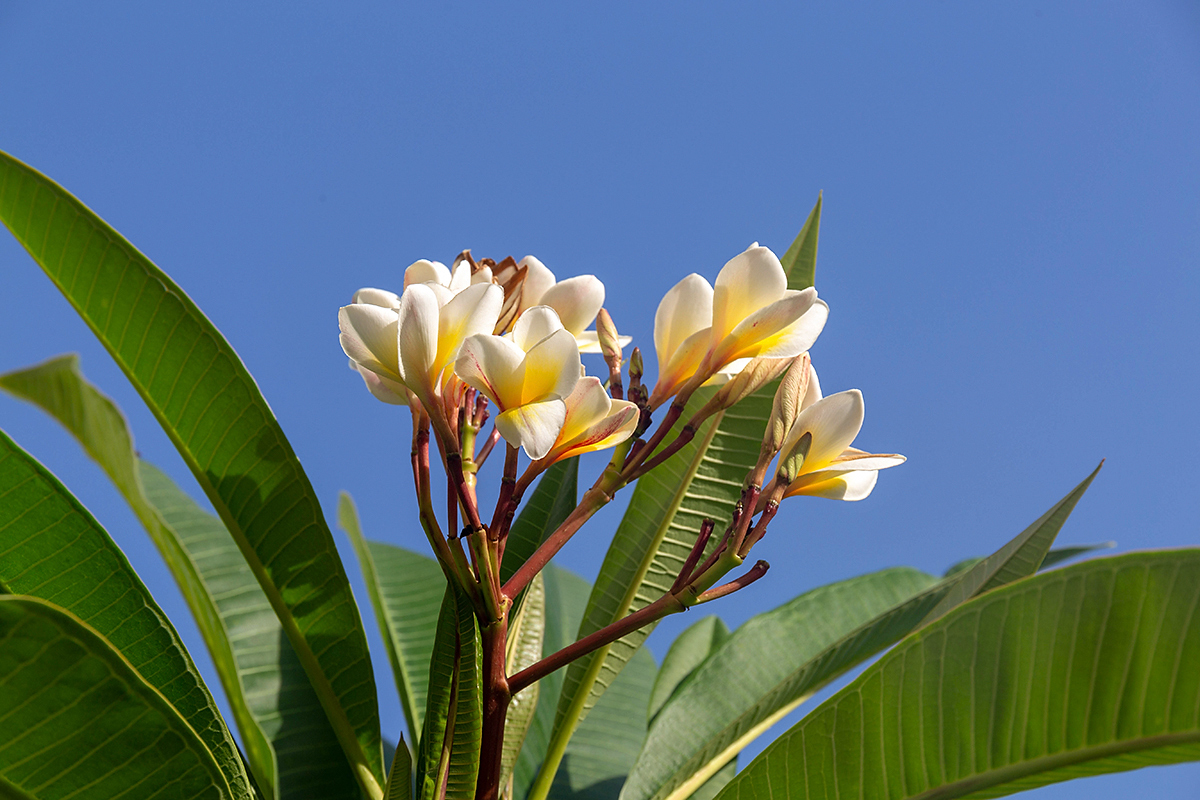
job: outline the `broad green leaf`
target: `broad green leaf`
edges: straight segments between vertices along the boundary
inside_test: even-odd
[[[590,591],[590,583],[567,570],[549,564],[539,575],[543,578],[545,595],[545,624],[543,640],[543,656],[548,656],[574,641]],[[522,800],[526,796],[546,753],[555,717],[556,702],[561,690],[565,670],[558,670],[538,681],[539,700],[523,746],[513,772],[513,799]]]
[[[1041,564],[1067,518],[1102,466],[1102,462],[1088,477],[1020,534],[995,553],[962,572],[951,592],[929,613],[924,623],[933,621],[969,598],[1035,573]]]
[[[1051,549],[1041,563],[1039,570],[1045,570],[1087,553],[1105,549],[1110,549],[1116,546],[1116,542],[1111,541],[1091,544],[1067,546]]]
[[[712,518],[720,531],[728,521],[746,475],[755,463],[774,392],[774,383],[713,418],[687,446],[666,463],[640,479],[602,565],[578,634],[581,638],[657,600],[668,589],[691,548],[704,518]],[[546,760],[531,795],[534,800],[544,799],[573,731],[654,628],[652,624],[568,666]],[[820,197],[796,241],[781,261],[789,275],[789,288],[804,288],[813,282],[820,211]],[[709,392],[697,391],[681,418],[687,419],[707,400]],[[715,549],[719,536],[708,546]]]
[[[692,679],[673,696],[656,718],[623,793],[623,800],[672,797],[681,800],[690,796],[749,743],[827,682],[906,635],[949,591],[950,585],[922,572],[907,568],[894,568],[816,588],[743,624],[698,668]]]
[[[919,798],[994,797],[1078,777],[1200,758],[1200,553],[1199,549],[1129,554],[1089,561],[1023,579],[972,599],[906,639],[769,746],[717,796],[725,800],[764,797],[785,800],[852,798]]]
[[[350,586],[311,484],[260,391],[232,348],[181,289],[113,229],[56,183],[8,155],[0,153],[0,219],[46,272],[108,350],[168,433],[240,548],[276,612],[368,797],[381,798],[384,781],[376,692],[364,632]]]
[[[433,800],[444,796],[448,800],[467,800],[474,797],[479,764],[482,735],[482,651],[478,626],[472,605],[454,586],[447,585],[437,622],[436,635],[429,667],[428,697],[417,761],[417,793],[419,800]]]
[[[401,739],[393,756],[392,763],[390,767],[386,792],[386,800],[411,800],[412,794],[412,759],[407,744]]]
[[[578,458],[572,458],[553,465],[544,473],[514,522],[507,538],[501,572],[501,582],[507,582],[521,565],[530,557],[545,538],[558,527],[575,508],[578,501],[577,481],[578,471]]]
[[[113,402],[84,379],[75,356],[68,355],[0,377],[0,388],[35,404],[65,426],[114,483],[162,553],[194,615],[216,667],[245,746],[248,761],[259,786],[269,797],[358,798],[353,776],[316,697],[264,593],[221,521],[202,509],[154,466],[138,459],[123,415]]]
[[[814,285],[822,200],[820,193],[817,201],[796,238],[780,260],[788,277],[788,288],[792,290],[801,290]]]
[[[649,703],[647,716],[651,723],[671,696],[676,693],[701,664],[727,640],[730,634],[729,629],[721,619],[714,614],[702,618],[682,632],[672,643],[658,672]]]
[[[546,618],[545,580],[540,572],[533,579],[523,594],[518,610],[511,618],[506,649],[506,674],[511,676],[532,665],[542,658]],[[536,682],[513,697],[508,708],[502,749],[501,786],[507,786],[538,704],[540,692],[540,682]]]
[[[551,800],[616,800],[642,746],[646,733],[646,711],[657,670],[653,658],[647,650],[641,648],[633,657],[577,729],[568,746],[550,793]]]
[[[200,736],[235,797],[249,797],[251,790],[238,751],[206,687],[175,630],[125,558],[100,525],[47,470],[0,431],[0,593],[28,595],[55,603],[107,638],[137,672],[141,674]]]
[[[737,760],[736,756],[721,768],[698,789],[690,796],[689,800],[711,800],[735,777],[737,770]]]
[[[65,800],[71,797],[123,798],[129,800],[164,797],[228,799],[247,796],[244,787],[232,790],[211,751],[173,705],[95,630],[64,610],[35,597],[0,595],[0,729],[6,733],[0,741],[0,796],[34,797],[40,800]]]
[[[348,535],[356,550],[383,641],[386,647],[408,726],[410,740],[419,742],[427,698],[428,672],[438,617],[446,587],[444,574],[435,559],[395,546],[368,540],[363,537],[356,509],[350,495],[344,492],[339,496],[338,523]]]

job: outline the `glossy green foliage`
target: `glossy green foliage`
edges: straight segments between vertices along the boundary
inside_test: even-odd
[[[201,508],[156,467],[138,458],[123,415],[113,402],[85,379],[73,354],[0,376],[0,388],[37,405],[63,425],[108,475],[154,541],[180,587],[208,647],[242,737],[248,762],[260,789],[269,797],[298,798],[355,798],[359,795],[349,768],[317,698],[263,591],[221,521]]]
[[[94,629],[59,607],[39,599],[17,595],[0,596],[0,729],[7,733],[0,741],[0,796],[57,800],[80,797],[141,799],[175,797],[220,800],[248,797],[246,786],[232,788],[210,749],[174,707]]]
[[[653,722],[662,708],[695,674],[700,665],[726,642],[731,634],[720,616],[710,615],[697,621],[686,629],[674,640],[665,656],[654,685],[647,711],[648,722]]]
[[[34,258],[113,356],[171,438],[241,550],[275,610],[366,793],[379,797],[384,781],[375,686],[364,633],[350,587],[314,491],[264,398],[230,345],[176,284],[107,224],[56,183],[6,154],[0,154],[0,219]]]
[[[907,639],[768,747],[718,795],[725,800],[768,796],[781,800],[805,798],[937,798],[997,796],[1070,778],[1200,758],[1200,616],[1200,550],[1136,553],[1090,561],[1028,578],[974,598]]]
[[[200,675],[174,629],[125,558],[100,525],[47,470],[0,431],[0,545],[0,592],[40,598],[58,605],[107,638],[135,670],[171,705],[203,741],[236,796],[248,795],[249,783],[236,747]],[[60,736],[71,729],[60,728]]]

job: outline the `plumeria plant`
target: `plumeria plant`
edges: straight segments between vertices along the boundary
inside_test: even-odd
[[[212,516],[135,450],[124,416],[68,355],[0,376],[0,389],[36,404],[63,424],[121,492],[161,553],[196,618],[233,718],[228,726],[178,634],[100,524],[56,478],[5,434],[0,434],[0,797],[440,800],[917,798],[997,796],[1072,777],[1200,758],[1200,549],[1128,554],[1043,570],[1099,545],[1051,549],[1057,533],[1096,473],[989,557],[966,559],[939,577],[909,568],[888,569],[815,588],[731,631],[715,616],[699,616],[657,665],[642,643],[659,619],[731,596],[769,574],[767,562],[749,557],[793,496],[861,501],[903,456],[855,448],[865,401],[855,388],[824,395],[810,356],[829,314],[813,286],[821,200],[782,257],[756,242],[707,278],[688,274],[661,299],[653,325],[657,375],[648,376],[640,344],[620,334],[597,276],[558,277],[535,256],[414,261],[392,289],[362,288],[338,312],[341,349],[371,395],[411,421],[411,479],[427,553],[366,539],[349,495],[339,497],[336,516],[355,549],[406,719],[405,731],[384,731],[363,621],[316,494],[262,395],[229,344],[173,281],[66,190],[14,158],[0,153],[0,218],[90,326],[166,430],[217,513]],[[554,555],[622,491],[631,495],[594,585],[553,564]],[[739,769],[738,754],[817,690],[882,652],[877,660]],[[579,488],[582,454],[599,467]]]

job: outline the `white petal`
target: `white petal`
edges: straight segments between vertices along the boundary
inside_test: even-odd
[[[801,404],[800,409],[802,411],[812,405],[823,397],[820,385],[815,369],[810,360],[810,372],[807,392]]]
[[[532,255],[526,255],[518,264],[527,267],[521,290],[521,302],[517,312],[519,313],[533,306],[538,305],[543,294],[555,284],[555,276],[542,262]]]
[[[442,263],[422,259],[415,262],[405,270],[404,288],[408,288],[410,285],[422,283],[431,282],[446,286],[450,283],[451,276],[448,268]]]
[[[560,441],[569,442],[582,435],[593,425],[607,416],[612,408],[613,402],[599,379],[593,376],[580,377],[571,393],[565,398],[566,416],[560,436]]]
[[[400,379],[397,339],[398,316],[396,311],[378,306],[367,304],[354,304],[339,309],[340,342],[346,355],[359,364],[383,376]]]
[[[576,341],[580,352],[586,354],[603,352],[598,339],[598,333],[594,330],[586,330],[575,334]],[[633,340],[633,336],[618,335],[617,339],[619,345],[622,349],[628,346]]]
[[[878,471],[859,471],[845,473],[831,479],[814,482],[810,480],[813,476],[804,475],[789,487],[787,496],[800,495],[815,496],[848,501],[857,501],[865,498],[871,493],[878,479]],[[818,476],[826,473],[817,473]]]
[[[816,298],[816,291],[810,288],[800,292],[788,292],[785,297],[752,314],[740,322],[717,348],[717,353],[724,357],[765,357],[792,358],[809,349],[823,328],[828,314],[827,306]]]
[[[839,471],[843,472],[856,471],[878,471],[905,463],[907,457],[897,454],[872,454],[851,449],[827,466],[813,472]]]
[[[433,376],[429,373],[436,357],[439,322],[439,306],[435,293],[427,284],[419,283],[408,286],[401,297],[398,325],[398,343],[401,380],[420,395],[422,390],[431,389]]]
[[[383,377],[351,360],[351,367],[360,374],[366,386],[372,395],[383,402],[395,405],[407,405],[407,389],[400,383]]]
[[[513,343],[505,338],[488,334],[478,334],[466,338],[460,348],[454,364],[454,371],[462,381],[484,393],[503,410],[521,404],[521,378],[525,353]]]
[[[524,350],[528,351],[538,343],[556,331],[564,329],[556,311],[549,307],[540,305],[527,310],[521,315],[513,326],[512,335],[513,341]]]
[[[582,275],[566,279],[557,283],[544,292],[539,300],[539,304],[549,306],[557,312],[564,328],[574,334],[578,334],[594,321],[605,300],[605,289],[603,283],[593,275]]]
[[[471,276],[471,284],[482,283],[493,283],[493,274],[491,268],[486,266],[483,266]]]
[[[523,367],[521,395],[522,404],[542,401],[553,398],[565,398],[571,393],[582,372],[582,366],[578,349],[573,336],[567,331],[560,329],[541,340],[526,353]]]
[[[395,310],[399,307],[399,296],[391,291],[372,288],[363,288],[354,293],[353,302],[357,304],[367,304],[374,305]]]
[[[471,266],[469,262],[464,259],[454,269],[447,284],[451,291],[455,293],[461,292],[465,288],[473,283],[471,273]]]
[[[776,255],[766,247],[751,247],[725,264],[714,283],[712,326],[714,330],[714,338],[721,339],[730,333],[738,323],[755,312],[782,298],[787,289],[787,277]]]
[[[690,336],[676,349],[664,368],[660,360],[660,374],[651,398],[651,405],[656,408],[663,401],[675,393],[685,381],[693,375],[700,366],[708,350],[711,332],[709,328],[703,328]]]
[[[505,411],[496,417],[495,426],[508,443],[521,446],[532,460],[540,459],[550,451],[558,437],[565,415],[565,404],[560,398],[544,402],[527,404]]]
[[[711,326],[713,288],[702,276],[692,273],[680,281],[665,294],[656,311],[654,333],[654,340],[660,371],[669,363],[683,343],[698,331]]]
[[[861,393],[857,388],[828,396],[810,406],[798,415],[782,451],[786,455],[805,433],[812,433],[812,442],[799,473],[806,474],[829,465],[848,448],[861,428],[864,416],[864,405]]]
[[[497,321],[503,301],[503,290],[492,284],[475,284],[465,288],[451,299],[440,311],[437,357],[432,369],[438,372],[455,360],[462,342],[468,337],[476,334],[491,333]]]

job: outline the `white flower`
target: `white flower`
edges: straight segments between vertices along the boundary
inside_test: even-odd
[[[636,404],[628,401],[611,399],[598,377],[584,376],[579,379],[570,395],[565,398],[565,419],[556,441],[546,458],[550,463],[587,452],[611,448],[624,441],[632,435],[638,423],[640,412]]]
[[[580,351],[586,353],[601,353],[596,331],[585,329],[593,323],[605,300],[605,288],[602,282],[593,275],[580,275],[557,282],[554,275],[540,260],[529,254],[518,263],[526,269],[517,311],[518,317],[528,309],[539,305],[551,307],[556,311],[563,327],[575,337]],[[619,337],[622,347],[630,342],[632,337]]]
[[[531,459],[543,458],[555,444],[566,418],[565,398],[572,392],[581,374],[580,356],[574,337],[564,329],[555,310],[544,306],[536,306],[527,310],[517,321],[510,336],[478,334],[467,337],[455,362],[455,371],[460,379],[489,397],[501,412],[495,419],[496,427],[509,444],[522,447]]]

